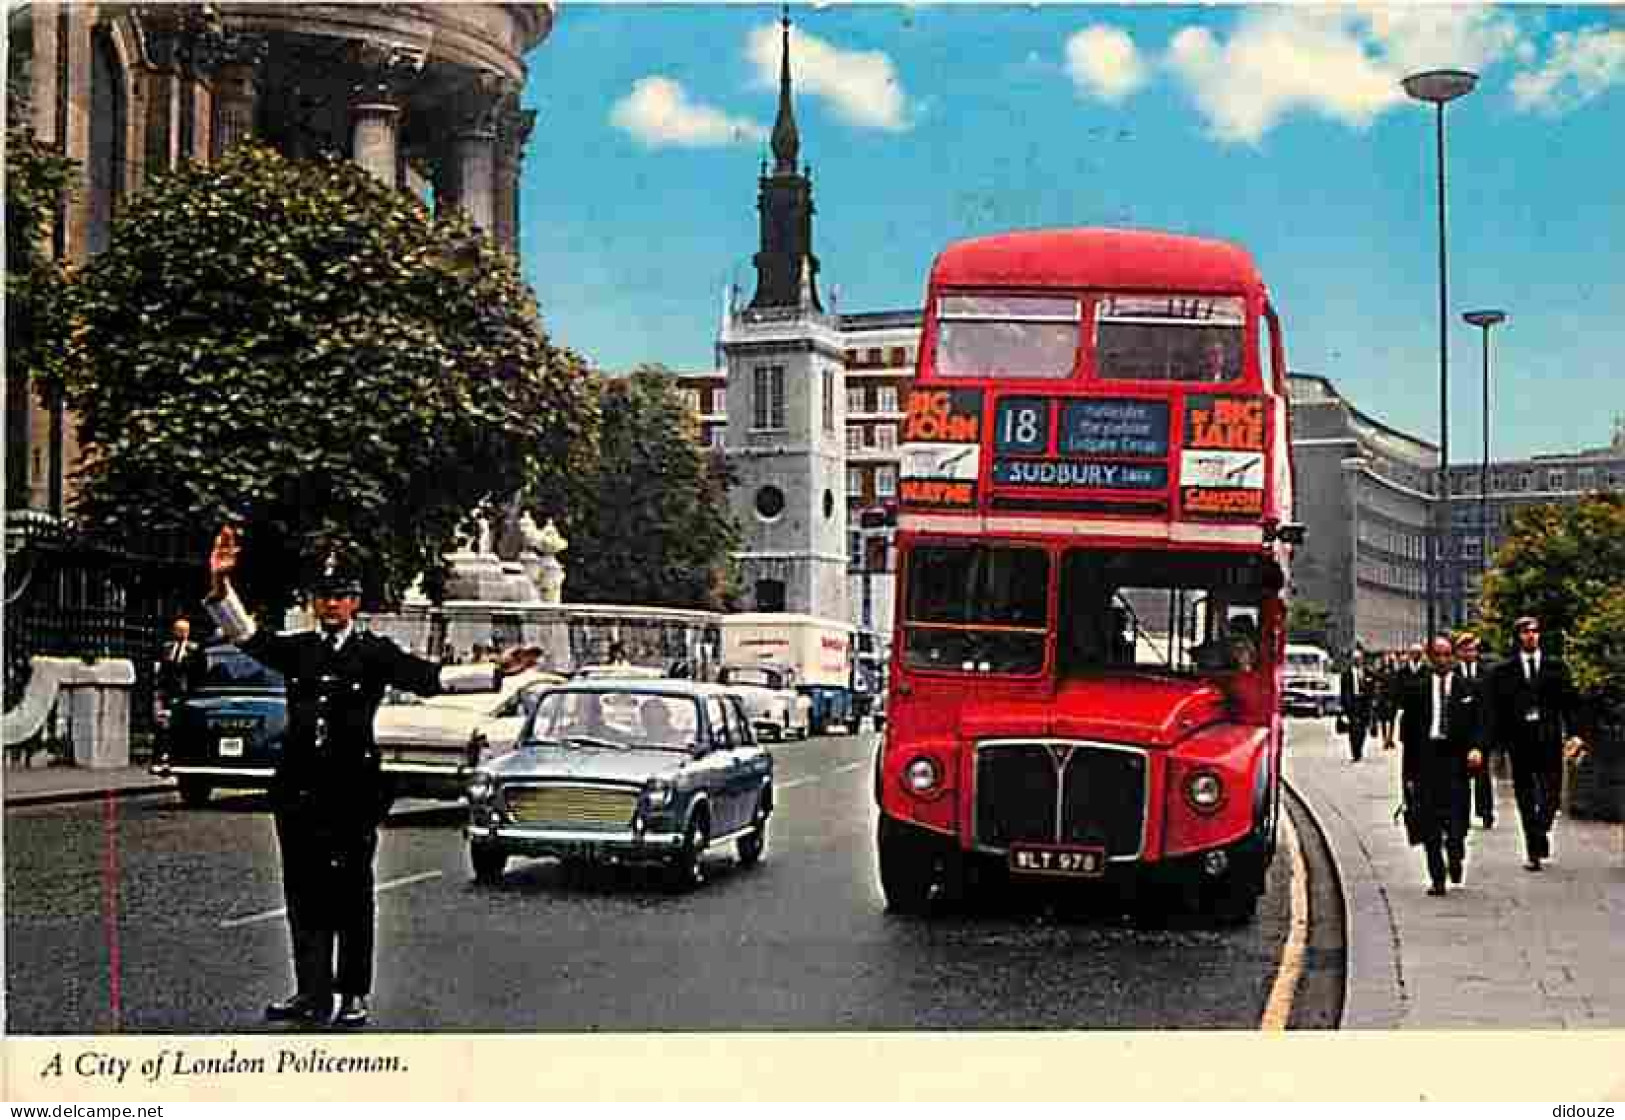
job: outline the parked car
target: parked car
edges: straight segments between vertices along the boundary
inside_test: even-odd
[[[222,643],[205,648],[201,684],[171,710],[165,737],[166,748],[150,769],[155,775],[175,778],[183,802],[192,808],[206,803],[215,788],[268,789],[281,755],[286,723],[285,683],[282,677],[231,645]]]
[[[740,697],[757,732],[781,741],[793,738],[804,739],[810,735],[812,722],[812,701],[797,690],[794,670],[788,666],[771,662],[749,664],[729,663],[720,668],[717,681]]]
[[[1309,716],[1318,718],[1337,714],[1341,711],[1341,701],[1334,681],[1318,677],[1288,678],[1284,684],[1282,696],[1283,711],[1288,715]]]
[[[374,733],[391,796],[455,800],[464,796],[468,781],[481,763],[514,749],[530,707],[545,688],[565,681],[562,675],[540,670],[530,670],[504,679],[500,692],[446,694],[425,698],[409,693],[391,693],[374,718]]]
[[[565,684],[542,691],[526,724],[518,748],[481,766],[469,785],[469,854],[476,884],[498,884],[511,857],[519,856],[664,865],[672,887],[689,890],[704,881],[702,859],[707,852],[733,842],[741,865],[755,864],[763,855],[774,800],[772,756],[755,738],[742,703],[726,687],[672,679],[654,681],[592,680]]]

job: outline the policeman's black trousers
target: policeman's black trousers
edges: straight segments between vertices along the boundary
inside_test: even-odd
[[[373,969],[375,908],[373,867],[377,844],[376,822],[345,821],[306,809],[288,808],[275,813],[289,926],[292,938],[297,991],[317,998],[338,994],[363,996],[370,993]]]

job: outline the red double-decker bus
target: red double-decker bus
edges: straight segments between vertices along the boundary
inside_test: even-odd
[[[1279,324],[1250,256],[1232,244],[1155,232],[1085,229],[1010,233],[956,243],[932,267],[917,377],[907,404],[897,526],[899,586],[885,734],[876,763],[879,870],[889,909],[919,913],[994,876],[1091,882],[1124,890],[1139,908],[1162,913],[1172,904],[1238,922],[1253,915],[1276,845],[1283,726],[1279,707],[1288,560],[1293,541],[1286,374]]]

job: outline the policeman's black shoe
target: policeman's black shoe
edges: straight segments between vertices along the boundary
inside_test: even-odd
[[[366,996],[346,995],[341,998],[337,1014],[333,1017],[332,1026],[336,1029],[352,1029],[362,1027],[367,1023],[369,1016],[368,1002]]]
[[[1459,858],[1452,858],[1449,862],[1448,869],[1450,882],[1459,886],[1463,881],[1464,873],[1463,861]]]
[[[297,1022],[315,1025],[325,1025],[332,1011],[331,997],[317,996],[304,993],[297,993],[289,998],[269,1004],[265,1009],[265,1019],[275,1022]]]
[[[1443,882],[1436,882],[1425,892],[1430,896],[1443,896],[1447,893],[1446,888]]]

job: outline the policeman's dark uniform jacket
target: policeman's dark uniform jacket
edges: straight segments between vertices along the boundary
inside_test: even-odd
[[[500,675],[495,666],[445,667],[405,652],[390,639],[351,627],[335,634],[312,631],[280,635],[257,627],[233,592],[205,604],[226,639],[287,679],[287,719],[283,750],[271,788],[299,999],[316,1009],[329,1009],[335,991],[364,1018],[373,973],[374,915],[373,867],[378,826],[387,804],[380,755],[373,733],[373,719],[388,687],[428,696],[445,691],[474,692],[497,689]],[[325,1010],[272,1006],[267,1013],[276,1017],[325,1019]],[[341,586],[317,585],[316,592],[335,595],[360,594],[352,580]]]
[[[1443,893],[1447,870],[1454,881],[1461,882],[1468,819],[1467,754],[1470,745],[1464,732],[1474,718],[1452,671],[1441,675],[1431,668],[1424,672],[1410,674],[1398,697],[1402,753],[1401,766],[1407,801],[1420,820],[1428,873],[1434,893]]]
[[[1566,736],[1578,734],[1579,700],[1566,666],[1560,660],[1538,649],[1529,655],[1520,647],[1498,665],[1490,683],[1489,726],[1496,743],[1508,752],[1530,869],[1538,869],[1539,861],[1550,856],[1549,834],[1558,806],[1562,777],[1562,746]]]

